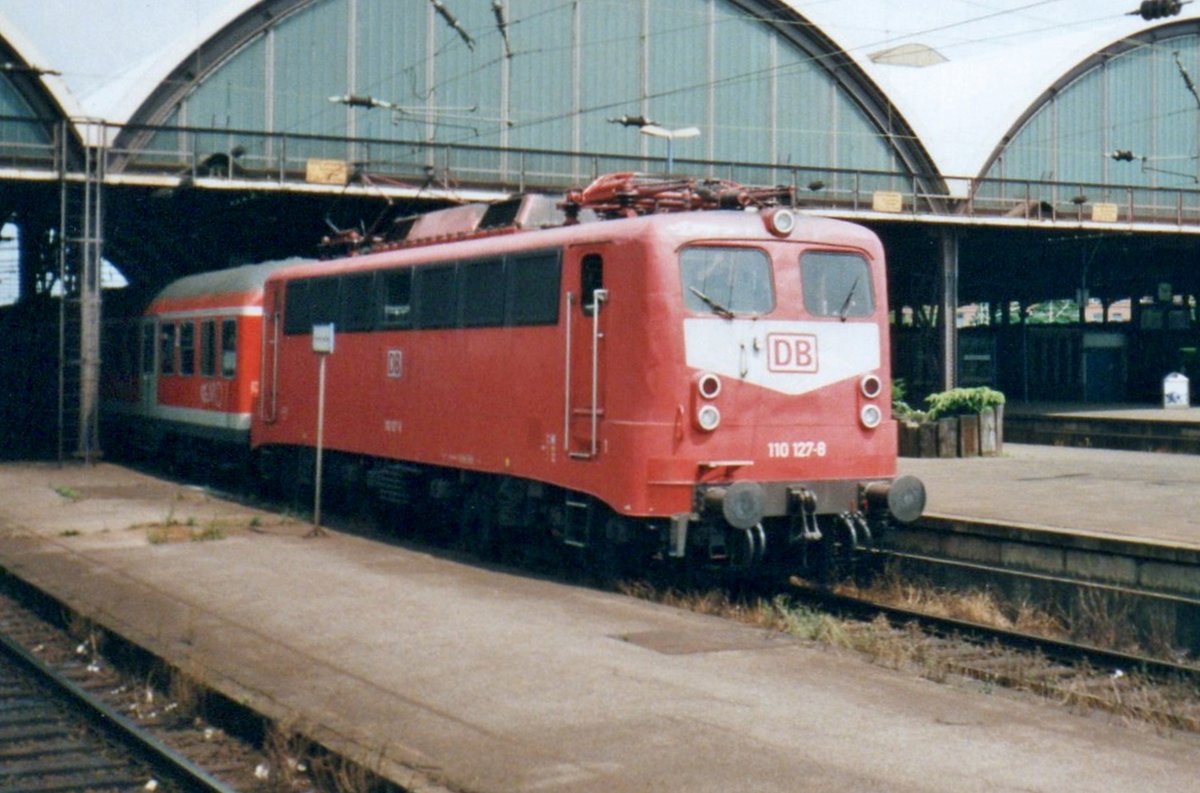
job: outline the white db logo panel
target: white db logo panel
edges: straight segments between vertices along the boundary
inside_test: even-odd
[[[819,367],[817,344],[817,336],[812,334],[784,333],[767,334],[766,340],[768,355],[768,370],[772,372],[791,373],[818,373]]]

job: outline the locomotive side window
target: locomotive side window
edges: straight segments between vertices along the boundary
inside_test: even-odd
[[[411,310],[412,284],[412,269],[405,268],[385,271],[381,273],[383,299],[380,325],[385,328],[397,328],[410,327],[412,322]]]
[[[337,323],[340,306],[340,279],[336,277],[310,279],[307,298],[310,308],[310,325],[304,332],[311,332],[311,325]]]
[[[339,291],[339,308],[336,326],[338,332],[370,331],[374,321],[374,310],[373,273],[342,276]]]
[[[462,327],[495,327],[504,325],[505,313],[504,263],[501,259],[464,263],[458,267],[462,323]]]
[[[314,324],[338,323],[341,303],[339,277],[326,277],[324,278],[300,279],[288,282],[286,286],[285,301],[284,332],[289,335],[310,333]]]
[[[160,364],[160,374],[165,375],[172,375],[175,371],[176,326],[172,323],[164,323],[160,329],[160,352],[159,356]]]
[[[603,288],[603,260],[600,254],[586,254],[581,261],[581,290],[582,294],[581,301],[582,310],[585,316],[592,316],[594,311],[594,294],[596,290]]]
[[[859,254],[809,251],[801,256],[801,276],[805,307],[810,315],[825,317],[836,317],[843,320],[849,317],[869,317],[875,312],[869,266],[866,260]]]
[[[226,378],[232,378],[236,375],[237,361],[237,321],[233,319],[224,319],[221,326],[221,375]]]
[[[701,314],[715,314],[728,317],[738,314],[756,315],[769,313],[774,307],[774,293],[769,256],[761,250],[747,248],[700,246],[686,249],[681,254],[680,261],[685,305],[690,311]]]
[[[561,283],[561,267],[559,251],[555,250],[511,257],[508,261],[507,286],[508,323],[513,326],[551,324],[557,324]]]
[[[458,306],[456,268],[453,264],[448,266],[431,266],[419,268],[416,272],[415,285],[417,308],[417,327],[427,329],[454,327],[457,323],[457,310]]]

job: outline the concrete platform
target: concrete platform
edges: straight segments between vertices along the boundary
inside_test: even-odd
[[[947,459],[900,458],[900,471],[922,478],[928,491],[927,514],[947,518],[986,521],[1200,550],[1200,456],[1005,443],[1002,456]]]
[[[0,465],[0,565],[233,696],[371,765],[416,790],[512,791],[838,791],[939,792],[1004,791],[1193,791],[1200,739],[1190,735],[1162,735],[1103,716],[1082,716],[1048,703],[969,686],[938,684],[872,666],[855,655],[619,596],[465,563],[448,556],[339,532],[306,540],[307,527],[110,465],[65,468]]]
[[[1150,405],[1114,405],[1035,403],[1010,403],[1005,406],[1004,433],[1009,440],[1022,443],[1184,454],[1200,454],[1200,407],[1179,407],[1166,408]]]

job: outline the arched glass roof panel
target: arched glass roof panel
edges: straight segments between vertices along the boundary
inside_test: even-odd
[[[15,50],[0,37],[0,61],[10,67],[0,72],[0,143],[4,144],[5,150],[19,156],[21,148],[30,144],[43,145],[53,139],[46,125],[55,120],[48,111],[52,103],[49,97],[42,96],[40,102],[34,101],[43,91],[38,80],[40,69],[26,65]]]
[[[188,91],[154,93],[132,120],[156,126],[170,116],[188,126],[256,132],[260,140],[229,141],[223,148],[262,159],[264,169],[284,167],[270,158],[346,158],[369,171],[399,160],[434,167],[438,156],[429,146],[457,145],[455,165],[511,177],[513,170],[561,173],[570,152],[612,156],[601,168],[660,169],[668,144],[609,121],[616,116],[642,116],[666,128],[698,127],[700,136],[671,143],[675,158],[834,169],[893,169],[904,163],[927,166],[929,160],[912,135],[892,133],[905,127],[877,90],[828,40],[777,4],[742,0],[501,0],[499,15],[492,3],[436,3],[413,0],[265,0],[230,24],[203,46],[204,58],[188,58],[172,78]],[[180,149],[224,150],[218,139],[178,139]],[[777,172],[752,169],[733,176],[750,182],[783,179]],[[148,147],[165,149],[166,131]],[[187,72],[192,61],[203,62],[200,75]],[[509,157],[510,148],[542,151]],[[316,141],[311,136],[333,136],[352,140]]]
[[[988,165],[985,177],[1155,188],[1193,188],[1200,183],[1200,94],[1195,93],[1200,74],[1200,26],[1188,21],[1150,35],[1127,39],[1091,58],[1050,89],[1020,123]]]

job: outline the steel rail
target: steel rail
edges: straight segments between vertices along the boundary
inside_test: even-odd
[[[892,559],[926,565],[931,567],[938,566],[971,572],[1082,589],[1167,603],[1200,607],[1200,600],[1190,597],[1152,590],[1046,573],[1015,569],[1008,567],[931,555],[885,549],[875,549],[871,554],[886,561]]]
[[[6,636],[0,634],[0,651],[23,667],[31,671],[65,697],[92,723],[124,745],[133,749],[140,758],[188,790],[206,793],[238,793],[235,789],[226,785],[173,749],[147,733],[127,717],[95,698],[80,686],[59,673]]]
[[[912,609],[884,604],[869,599],[850,596],[812,587],[802,587],[805,596],[818,600],[826,607],[855,614],[861,618],[882,615],[896,623],[915,622],[939,635],[966,637],[972,640],[996,640],[1008,646],[1042,653],[1046,658],[1075,665],[1081,660],[1097,668],[1125,671],[1135,670],[1159,680],[1180,680],[1200,685],[1200,667],[1061,639],[1056,639],[961,619],[935,615]]]

